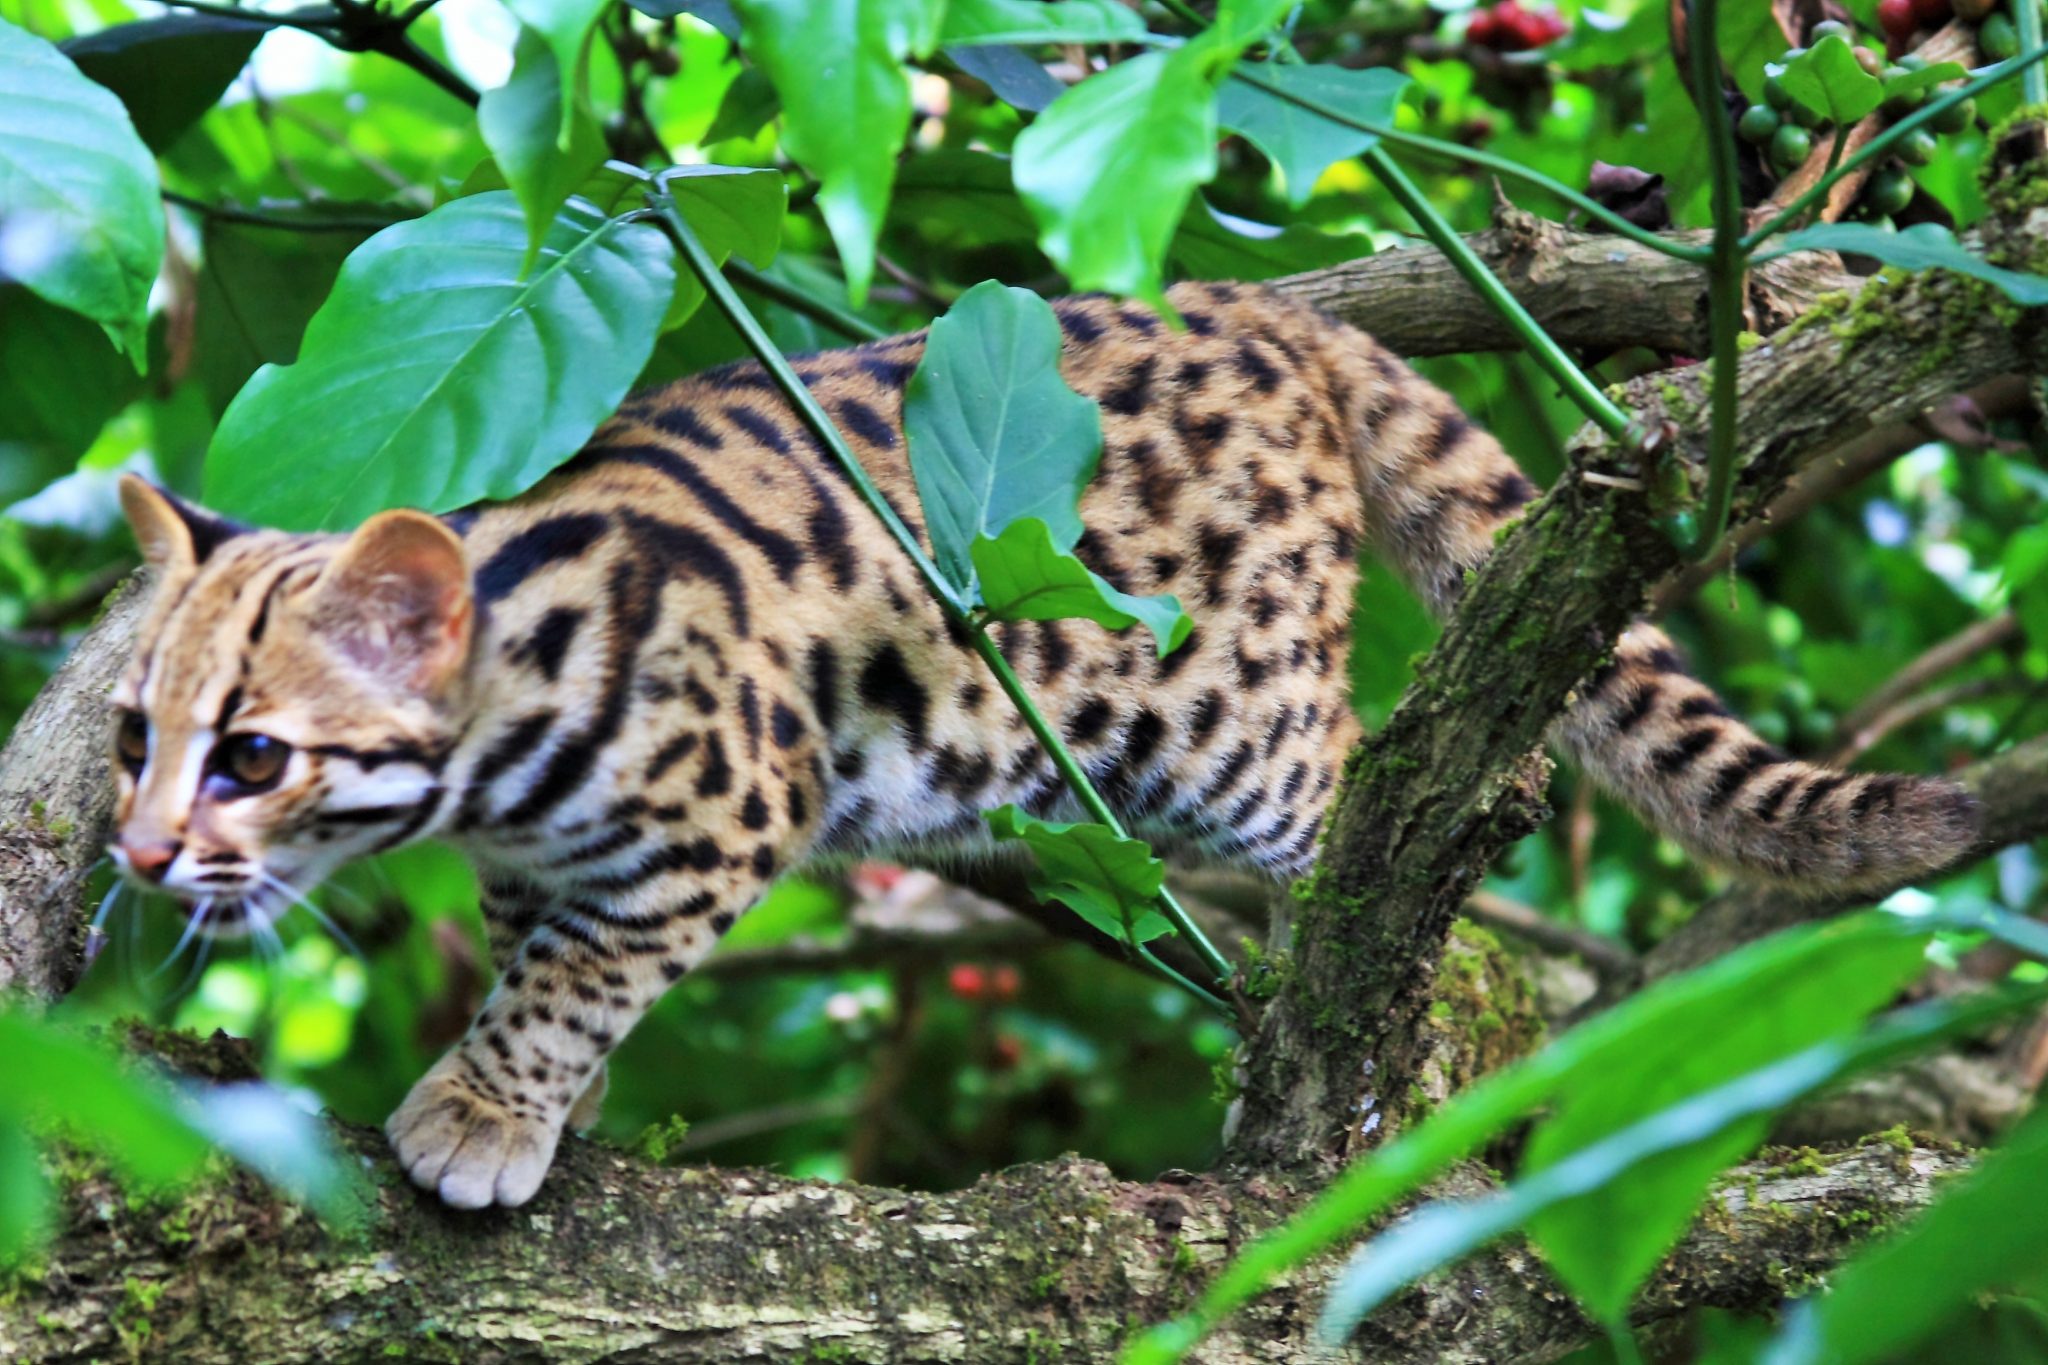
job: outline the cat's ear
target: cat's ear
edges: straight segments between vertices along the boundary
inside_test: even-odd
[[[119,486],[122,506],[146,562],[161,574],[196,568],[223,542],[250,529],[191,504],[131,473],[123,476]]]
[[[358,664],[430,696],[439,697],[462,672],[469,656],[474,616],[470,574],[462,542],[445,524],[428,514],[408,509],[379,513],[354,532],[323,571],[316,585],[315,620],[334,635],[342,651]]]

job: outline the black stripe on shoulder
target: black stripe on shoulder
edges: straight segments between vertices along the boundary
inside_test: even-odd
[[[704,449],[716,451],[724,446],[723,438],[713,429],[699,419],[686,407],[677,406],[650,410],[641,419],[667,434]]]
[[[525,580],[551,563],[578,558],[609,530],[609,519],[597,513],[569,513],[544,519],[517,534],[497,549],[475,574],[475,593],[479,604],[488,605],[507,596]]]
[[[693,528],[631,511],[622,514],[628,529],[644,557],[669,576],[699,575],[713,583],[726,598],[735,633],[744,638],[750,636],[751,626],[747,591],[744,579],[730,555],[709,536]]]
[[[784,583],[790,581],[805,557],[802,548],[788,537],[759,523],[685,456],[657,445],[605,446],[598,453],[605,462],[630,464],[651,469],[681,485],[718,521],[761,552]]]

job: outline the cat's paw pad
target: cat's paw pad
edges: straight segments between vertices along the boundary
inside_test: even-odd
[[[385,1126],[398,1161],[416,1185],[436,1192],[445,1204],[455,1208],[516,1207],[533,1198],[550,1166],[559,1136],[559,1127],[516,1115],[479,1093],[463,1077],[436,1069],[421,1079]]]

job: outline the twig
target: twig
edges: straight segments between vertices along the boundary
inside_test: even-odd
[[[2003,676],[1972,679],[1922,693],[1877,713],[1860,726],[1838,732],[1837,742],[1821,761],[1829,766],[1845,766],[1897,730],[1961,702],[2000,693],[2022,691],[2030,685],[2027,679],[2017,673]]]
[[[1926,650],[1844,715],[1836,726],[1830,752],[1858,754],[1875,742],[1853,743],[1860,733],[1870,728],[1875,720],[1943,674],[2018,637],[2019,629],[2015,615],[2008,609],[1969,626]],[[1837,765],[1848,760],[1833,756],[1825,761]]]
[[[1507,931],[1548,952],[1577,956],[1601,976],[1628,976],[1639,970],[1637,955],[1615,940],[1555,919],[1534,908],[1482,889],[1473,893],[1466,902],[1466,915],[1484,924]]]
[[[380,231],[398,221],[403,217],[374,218],[370,217],[294,218],[228,205],[214,205],[166,188],[160,192],[164,201],[198,213],[213,221],[307,233]],[[308,201],[302,207],[319,208],[318,201]]]

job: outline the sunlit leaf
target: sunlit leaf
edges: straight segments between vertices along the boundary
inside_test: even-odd
[[[607,157],[603,135],[587,105],[564,87],[563,72],[547,39],[536,30],[522,26],[516,43],[511,74],[505,84],[484,93],[477,114],[480,131],[508,185],[521,205],[529,231],[528,266],[565,201]],[[569,104],[566,139],[561,136],[564,97]]]
[[[1040,901],[1056,901],[1069,907],[1103,933],[1127,943],[1141,944],[1173,932],[1171,924],[1153,907],[1163,884],[1164,867],[1143,841],[1119,837],[1103,824],[1046,822],[1025,814],[1011,804],[983,814],[996,839],[1022,841],[1031,849],[1037,867],[1030,886]]]
[[[21,283],[49,302],[92,318],[140,366],[143,361],[148,297],[163,256],[165,227],[155,163],[118,98],[85,76],[51,44],[0,19],[0,189],[0,277]]]
[[[151,1081],[121,1066],[109,1053],[56,1026],[18,1014],[0,1013],[0,1055],[8,1059],[7,1085],[0,1087],[0,1128],[20,1125],[31,1116],[56,1123],[64,1134],[100,1153],[128,1178],[153,1186],[169,1185],[196,1175],[208,1151],[207,1145],[180,1116],[175,1099]]]
[[[1117,631],[1142,622],[1154,636],[1159,657],[1165,657],[1184,642],[1195,624],[1172,595],[1137,596],[1119,591],[1089,569],[1073,553],[1056,548],[1046,524],[1035,516],[1011,521],[997,537],[978,535],[971,546],[971,558],[979,579],[981,601],[997,620],[1039,620],[1088,619]]]
[[[42,1171],[35,1147],[25,1129],[17,1123],[0,1123],[0,1268],[8,1267],[41,1242],[50,1222],[50,1192]]]
[[[939,37],[940,45],[1131,42],[1144,38],[1145,24],[1133,10],[1115,0],[988,0],[949,0]]]
[[[747,52],[772,80],[784,109],[784,145],[790,156],[820,179],[817,203],[839,250],[850,293],[857,304],[865,299],[874,266],[874,253],[911,112],[909,81],[902,64],[906,56],[927,54],[933,48],[943,7],[939,0],[736,0]]]
[[[584,54],[591,35],[610,0],[505,0],[506,5],[525,28],[538,34],[553,54],[560,75],[557,87],[556,139],[565,152],[572,149],[577,96],[583,91],[585,65]]]
[[[512,497],[570,456],[618,403],[646,360],[675,283],[673,255],[655,228],[603,219],[574,199],[559,214],[533,270],[522,276],[527,234],[519,207],[508,193],[465,197],[375,235],[347,260],[331,296],[310,322],[297,363],[258,370],[224,416],[207,457],[205,496],[210,506],[256,522],[295,528],[345,528],[384,508],[406,504],[444,512],[480,499]]]

